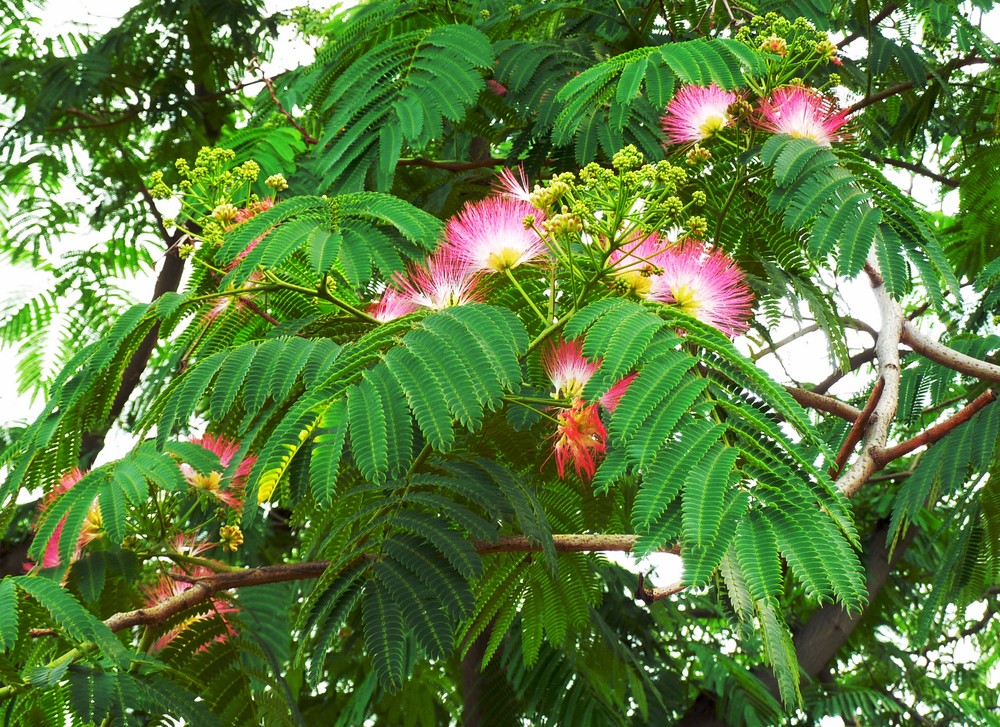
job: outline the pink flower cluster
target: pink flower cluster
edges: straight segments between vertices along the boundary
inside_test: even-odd
[[[100,508],[96,497],[89,508],[78,537],[74,551],[71,557],[71,562],[77,560],[81,557],[83,549],[94,540],[101,536],[102,530],[102,522]],[[73,468],[62,476],[59,483],[43,498],[40,508],[42,514],[49,510],[59,497],[71,489],[87,474],[78,468]],[[47,542],[40,566],[44,568],[52,568],[61,565],[61,560],[59,554],[59,543],[68,517],[63,517],[57,525]],[[31,563],[25,566],[30,567]]]
[[[185,566],[182,580],[167,573],[161,573],[152,585],[142,586],[146,607],[153,607],[190,589],[194,583],[186,579],[196,579],[214,575],[214,571],[203,565]],[[213,596],[210,601],[213,610],[208,613],[191,616],[163,633],[151,646],[150,652],[155,653],[166,647],[184,630],[195,622],[211,618],[221,618],[228,632],[216,636],[214,640],[218,642],[225,642],[230,635],[236,636],[236,632],[228,622],[225,615],[236,613],[240,610],[223,596]],[[196,541],[191,537],[178,536],[173,545],[175,552],[187,556],[198,556],[214,546],[209,543]],[[203,646],[198,650],[204,650],[208,646]]]
[[[241,460],[228,484],[224,488],[222,481],[223,473],[213,471],[206,475],[199,473],[186,463],[181,463],[179,467],[188,483],[192,488],[205,491],[222,503],[235,509],[241,509],[247,479],[256,461],[256,455],[248,455]],[[227,469],[242,446],[238,443],[223,436],[205,434],[204,436],[191,439],[190,443],[198,445],[218,456],[221,466]]]
[[[774,90],[767,99],[761,99],[752,122],[756,127],[767,132],[814,140],[818,144],[828,146],[834,141],[840,141],[847,137],[837,132],[847,123],[847,112],[838,110],[832,100],[813,89],[799,86],[786,86]],[[670,143],[684,143],[704,141],[733,123],[730,107],[740,99],[736,93],[724,91],[713,84],[707,87],[687,86],[680,89],[669,103],[661,125]]]
[[[369,306],[367,312],[380,322],[386,322],[421,309],[437,310],[482,300],[485,280],[490,274],[505,273],[514,268],[533,263],[546,254],[547,248],[533,226],[526,227],[523,220],[531,214],[539,224],[545,217],[528,202],[527,183],[522,174],[518,177],[508,170],[501,175],[499,193],[480,201],[467,203],[446,225],[443,245],[423,263],[409,265],[405,274],[397,273],[378,301]]]
[[[600,417],[599,406],[613,412],[636,375],[630,375],[619,381],[594,404],[582,398],[582,390],[601,364],[600,358],[592,362],[584,356],[581,341],[564,341],[551,346],[543,356],[543,366],[554,388],[553,398],[570,400],[570,406],[557,408],[555,414],[557,425],[555,435],[554,453],[559,477],[564,478],[567,463],[571,463],[580,479],[588,481],[593,478],[599,460],[606,451],[607,432]]]
[[[753,296],[747,285],[742,271],[728,255],[699,241],[688,240],[675,245],[655,234],[624,245],[608,257],[615,273],[635,295],[651,300],[677,306],[685,312],[731,337],[747,331],[753,301]]]

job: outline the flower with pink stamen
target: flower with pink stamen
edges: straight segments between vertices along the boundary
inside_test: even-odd
[[[403,296],[418,307],[440,310],[449,307],[481,301],[481,295],[477,288],[481,278],[451,247],[445,247],[440,249],[422,265],[410,265],[407,277],[397,272],[393,281]]]
[[[545,372],[555,388],[554,397],[574,400],[579,399],[584,387],[599,367],[601,360],[590,362],[583,356],[582,343],[578,340],[563,341],[548,348],[543,357],[543,365]]]
[[[445,237],[448,247],[473,270],[488,272],[502,272],[534,261],[546,252],[546,246],[534,229],[524,227],[524,218],[530,215],[539,218],[541,214],[530,203],[501,197],[494,197],[467,204],[446,226]]]
[[[96,497],[89,508],[83,524],[73,553],[71,557],[71,562],[80,558],[83,548],[101,535],[102,521],[100,508]],[[58,484],[54,486],[50,492],[46,494],[41,503],[41,510],[43,514],[52,506],[59,497],[71,489],[83,478],[86,473],[74,467],[63,475]],[[68,515],[59,521],[46,544],[41,565],[45,568],[52,568],[60,565],[59,544]]]
[[[191,487],[208,492],[221,502],[235,509],[242,508],[242,498],[247,479],[256,460],[256,455],[247,455],[240,462],[227,486],[222,488],[223,472],[213,471],[205,476],[186,463],[180,463],[180,469]],[[207,434],[202,437],[190,439],[190,443],[199,445],[218,456],[223,469],[227,469],[241,448],[239,443],[222,436]]]
[[[496,186],[496,191],[501,196],[513,200],[524,202],[530,202],[531,190],[523,166],[519,166],[516,172],[510,168],[505,168],[500,172]],[[538,214],[536,211],[532,214]]]
[[[629,291],[640,297],[645,297],[650,293],[652,276],[660,266],[659,262],[669,242],[654,232],[648,236],[623,243],[621,247],[613,251],[608,258],[613,268],[613,273],[620,281],[625,283]]]
[[[634,373],[627,376],[613,385],[599,400],[602,406],[609,412],[614,412],[620,401],[638,374]]]
[[[759,108],[760,117],[756,123],[759,128],[777,134],[784,134],[797,138],[810,138],[820,145],[830,146],[831,142],[843,140],[847,136],[836,132],[847,123],[847,111],[837,111],[834,101],[812,89],[795,86],[789,86],[775,89],[767,100],[761,100]]]
[[[675,143],[697,142],[707,139],[731,123],[728,108],[736,99],[736,95],[713,84],[707,87],[693,86],[685,86],[676,93],[667,106],[662,122],[662,127],[670,142]]]
[[[367,307],[366,312],[380,322],[385,323],[416,311],[418,307],[415,303],[394,288],[386,288],[379,300],[372,303]]]
[[[708,248],[702,243],[689,241],[667,251],[660,260],[662,273],[653,277],[649,299],[660,302],[674,304],[687,313],[731,336],[745,332],[749,326],[753,296],[746,284],[743,272],[725,252]]]

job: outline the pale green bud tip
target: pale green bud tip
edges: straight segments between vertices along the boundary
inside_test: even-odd
[[[288,189],[288,182],[282,174],[273,174],[265,180],[265,185],[276,192],[280,192]]]

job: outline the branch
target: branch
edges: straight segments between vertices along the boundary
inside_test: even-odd
[[[898,403],[900,382],[900,366],[899,347],[902,336],[904,317],[899,304],[888,294],[876,259],[871,254],[865,266],[870,279],[881,316],[881,328],[875,348],[875,354],[879,363],[879,371],[883,384],[883,389],[877,403],[873,408],[863,436],[861,453],[848,470],[840,476],[834,485],[849,497],[856,493],[872,474],[880,468],[875,458],[876,453],[884,447],[888,436],[889,427],[895,415]]]
[[[874,93],[864,98],[846,109],[846,114],[850,115],[867,107],[892,96],[897,95],[911,89],[915,85],[913,81],[909,81]],[[934,78],[941,74],[946,74],[963,67],[980,63],[988,63],[989,60],[976,55],[972,55],[964,58],[953,59],[939,68],[928,72],[925,77],[929,80]]]
[[[415,166],[439,169],[456,172],[467,171],[477,169],[502,165],[506,162],[504,159],[491,157],[490,158],[473,161],[439,161],[423,158],[408,158],[400,159],[397,163],[397,167]]]
[[[279,112],[283,115],[292,127],[297,130],[306,144],[315,145],[319,142],[307,132],[294,118],[289,111],[285,109],[277,97],[273,85],[272,79],[262,75],[262,80],[265,84],[268,91]]]
[[[811,390],[822,394],[826,392],[835,384],[845,377],[849,373],[855,371],[865,364],[874,360],[876,356],[876,352],[875,348],[868,348],[854,355],[849,358],[847,371],[838,370],[831,373],[828,377],[818,384]]]
[[[884,157],[862,154],[875,162],[904,169],[934,180],[946,187],[952,189],[958,188],[961,185],[959,181],[935,172],[920,164]]]
[[[873,26],[877,26],[880,22],[888,17],[892,12],[898,8],[898,4],[890,2],[877,14],[871,18],[868,24],[869,28]],[[862,36],[862,32],[857,32],[849,35],[835,45],[839,48],[845,47]]]
[[[911,347],[914,351],[935,362],[966,375],[1000,384],[1000,366],[961,353],[929,338],[920,332],[912,322],[907,321],[903,323],[902,336],[902,341]]]
[[[879,378],[872,390],[865,407],[855,421],[839,451],[834,464],[829,471],[831,477],[835,478],[843,468],[851,454],[860,440],[867,426],[875,407],[879,401],[884,387],[884,380]]]
[[[894,460],[905,456],[921,446],[932,444],[960,425],[968,421],[978,412],[997,398],[993,390],[988,389],[962,409],[944,421],[895,446],[876,452],[874,457],[880,469]]]
[[[115,614],[104,622],[114,633],[138,625],[159,624],[174,615],[208,600],[217,592],[238,588],[281,582],[319,578],[331,564],[328,560],[311,562],[273,565],[233,570],[190,580],[190,588],[153,606]],[[628,534],[557,534],[552,536],[556,552],[596,552],[607,551],[630,552],[639,537]],[[473,541],[473,546],[479,554],[491,554],[505,552],[540,552],[543,546],[523,536],[503,536],[495,543],[484,541]],[[656,600],[683,589],[679,583],[665,588],[650,589]],[[680,550],[678,546],[663,548],[658,552],[678,554]],[[36,630],[31,636],[53,635],[53,630]],[[375,560],[378,555],[370,554],[360,557]]]
[[[837,399],[818,393],[814,391],[792,386],[784,386],[785,390],[801,405],[831,414],[850,422],[855,422],[861,414],[861,410]]]

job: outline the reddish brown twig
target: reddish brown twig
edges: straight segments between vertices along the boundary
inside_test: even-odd
[[[884,379],[880,376],[875,384],[864,408],[853,424],[838,453],[834,464],[829,471],[830,477],[835,479],[843,468],[851,454],[861,439],[873,412],[881,396],[884,385]]]
[[[991,389],[987,389],[969,404],[948,419],[895,446],[877,451],[874,457],[879,468],[883,468],[891,462],[908,454],[922,446],[931,444],[939,440],[955,428],[968,421],[978,412],[996,399],[996,393]]]
[[[306,143],[312,145],[316,145],[319,141],[311,136],[294,118],[289,111],[285,109],[279,100],[274,89],[272,80],[263,75],[262,78],[270,95],[278,110],[286,119],[299,133]]]

